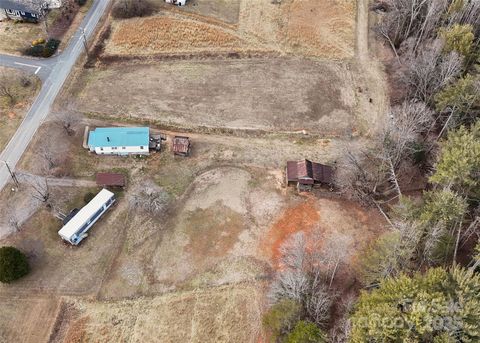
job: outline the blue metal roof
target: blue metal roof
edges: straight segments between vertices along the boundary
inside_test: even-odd
[[[119,147],[140,146],[144,146],[148,147],[149,143],[149,127],[111,127],[109,128],[97,128],[89,133],[88,144],[89,147]]]

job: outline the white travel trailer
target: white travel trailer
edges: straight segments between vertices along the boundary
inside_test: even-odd
[[[67,222],[58,232],[62,239],[73,245],[77,245],[87,236],[87,232],[93,225],[112,205],[115,201],[115,194],[105,189],[103,189],[86,205]]]

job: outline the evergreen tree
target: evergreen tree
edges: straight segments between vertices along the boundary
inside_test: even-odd
[[[6,246],[8,247],[0,247],[0,282],[5,283],[9,283],[22,277],[29,273],[29,265],[26,256],[22,252],[15,248]]]
[[[447,140],[441,143],[441,150],[435,173],[430,177],[431,182],[448,186],[452,186],[460,190],[473,190],[480,185],[480,180],[479,176],[480,170],[480,120],[478,120],[469,129],[463,126],[449,134]]]
[[[448,127],[454,127],[462,123],[466,123],[470,122],[477,117],[480,104],[480,83],[478,79],[469,74],[448,86],[435,95],[435,105],[438,112],[454,113]]]
[[[472,52],[473,47],[475,38],[472,25],[467,24],[465,25],[455,24],[447,28],[441,28],[439,31],[439,35],[444,41],[444,52],[447,53],[454,51],[468,58]]]
[[[327,341],[326,336],[318,326],[313,323],[305,321],[299,321],[296,325],[294,329],[290,332],[286,339],[286,343],[326,343]]]
[[[302,308],[301,304],[291,299],[283,299],[272,306],[266,313],[263,318],[263,325],[271,333],[272,343],[289,333],[300,319]]]
[[[352,324],[351,343],[376,342],[478,342],[480,338],[480,276],[466,269],[454,268],[449,271],[439,268],[429,269],[425,274],[417,273],[411,277],[403,274],[396,278],[389,278],[381,282],[380,287],[370,292],[362,291],[352,317]]]
[[[430,191],[424,193],[424,204],[420,215],[420,219],[423,223],[430,224],[443,223],[448,227],[449,227],[462,219],[467,212],[468,206],[466,200],[453,191],[448,189],[442,189],[440,190]]]

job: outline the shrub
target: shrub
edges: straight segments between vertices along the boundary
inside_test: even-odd
[[[32,46],[40,45],[45,43],[45,39],[41,38],[37,39],[32,42]]]
[[[45,43],[41,43],[38,41],[34,41],[35,45],[33,45],[30,47],[26,49],[24,53],[29,56],[40,57],[50,57],[55,53],[58,48],[60,44],[60,40],[55,39],[51,38]]]
[[[76,5],[82,6],[86,4],[87,0],[76,0],[74,1],[78,4]]]
[[[89,192],[85,194],[83,199],[85,203],[86,204],[90,202],[95,196],[95,194],[91,192]]]
[[[0,247],[0,282],[5,283],[9,283],[22,277],[28,274],[30,268],[26,256],[22,252],[17,249],[13,247]]]
[[[294,328],[287,337],[286,343],[323,343],[327,342],[326,336],[324,332],[316,325],[310,322],[304,321],[299,321]]]
[[[112,11],[112,17],[120,19],[136,17],[141,17],[150,15],[154,12],[155,8],[153,4],[147,0],[117,0],[114,5]]]
[[[44,45],[38,44],[40,45],[35,45],[30,47],[25,50],[25,54],[29,56],[38,57],[43,57]]]
[[[45,57],[49,57],[53,55],[56,51],[58,48],[60,44],[60,40],[55,39],[51,38],[53,39],[49,39],[45,45],[43,56]]]
[[[263,320],[263,324],[266,329],[272,334],[272,341],[275,341],[281,337],[289,333],[300,318],[302,310],[302,306],[297,302],[293,300],[289,299],[282,299],[271,307],[268,312],[264,315]]]

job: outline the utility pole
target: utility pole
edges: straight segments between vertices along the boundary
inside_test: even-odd
[[[1,161],[4,162],[9,173],[17,188],[19,187],[19,183],[17,178],[15,174],[11,169],[7,162],[3,160]]]
[[[89,57],[89,54],[87,42],[86,37],[85,30],[82,26],[81,30],[82,32],[81,36],[87,57]]]

